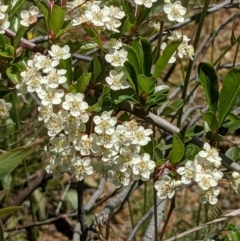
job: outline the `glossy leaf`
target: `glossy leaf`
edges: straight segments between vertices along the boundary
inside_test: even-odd
[[[140,74],[142,74],[142,73],[139,60],[137,55],[133,47],[129,46],[125,45],[127,46],[124,46],[124,48],[128,53],[128,57],[127,55],[128,61],[133,67],[137,76]]]
[[[84,93],[84,91],[85,91],[88,84],[91,78],[91,73],[86,73],[82,75],[78,80],[76,85],[76,89],[77,93]]]
[[[92,37],[93,41],[101,48],[102,48],[102,43],[96,31],[97,30],[95,30],[91,28],[86,28],[84,29],[89,36]]]
[[[11,8],[10,12],[9,10],[9,16],[11,20],[12,17],[17,11],[25,1],[26,0],[11,0],[11,3],[9,4]]]
[[[17,83],[21,82],[22,79],[20,75],[20,72],[24,70],[24,68],[22,64],[20,63],[16,63],[16,64],[9,67],[6,71],[6,73],[9,79],[15,83]]]
[[[153,61],[152,50],[150,42],[146,39],[141,39],[142,48],[144,57],[143,58],[143,73],[148,77],[152,76],[151,75],[152,63]]]
[[[137,92],[138,88],[138,86],[137,77],[134,69],[132,65],[127,61],[124,65],[125,65],[125,74],[127,78],[129,83],[133,89]]]
[[[163,51],[162,54],[157,61],[154,72],[153,76],[156,78],[158,78],[161,74],[164,68],[167,66],[168,62],[177,49],[178,47],[181,43],[181,41],[174,41],[167,45],[166,47]]]
[[[146,77],[145,75],[141,74],[139,76],[138,74],[137,81],[138,79],[139,93],[140,91],[143,92],[139,94],[145,94],[149,95],[154,92],[155,87],[157,80],[153,77]]]
[[[136,21],[136,19],[134,15],[134,14],[129,13],[129,15],[128,13],[125,19],[125,21],[122,28],[121,32],[126,33],[126,32],[130,32],[131,28],[135,25]]]
[[[234,121],[230,123],[227,125],[226,126],[228,129],[228,133],[232,133],[236,130],[240,128],[240,120],[236,120],[238,121]]]
[[[21,26],[18,30],[14,39],[14,46],[15,54],[18,47],[19,43],[21,39],[24,35],[26,31],[28,28],[29,27]]]
[[[0,209],[0,218],[1,218],[8,215],[13,213],[14,212],[19,210],[23,208],[20,206],[10,206],[12,207],[8,207],[6,208]]]
[[[218,128],[217,123],[217,119],[214,113],[210,111],[203,113],[203,115],[202,115],[204,120],[208,123],[210,130],[214,133],[217,129]]]
[[[67,83],[70,84],[72,83],[73,75],[72,66],[72,62],[71,58],[67,58],[69,59],[60,60],[60,62],[59,66],[62,70],[63,69],[67,70],[67,73],[65,75],[67,79]]]
[[[163,155],[162,150],[158,147],[156,146],[154,149],[153,153],[154,155],[155,160],[157,161],[163,159]]]
[[[100,73],[101,73],[102,67],[98,57],[96,56],[94,56],[94,57],[90,63],[89,62],[88,72],[92,73],[92,77],[91,80],[92,82],[96,82],[98,77],[99,77]]]
[[[169,159],[170,163],[175,164],[179,163],[183,157],[185,152],[185,148],[183,143],[180,138],[177,134],[174,134],[173,138],[172,149],[172,150],[170,154]]]
[[[6,42],[4,35],[0,34],[0,48],[2,51],[5,50]]]
[[[208,105],[211,112],[215,113],[217,109],[218,101],[219,97],[218,82],[218,78],[214,68],[211,64],[203,62],[201,64],[200,62],[198,69],[198,73],[199,79],[204,90]]]
[[[42,1],[39,5],[39,7],[44,16],[47,29],[48,30],[50,30],[50,18],[49,14],[50,16],[49,11],[47,5]]]
[[[28,145],[30,146],[26,146],[14,149],[12,151],[4,153],[5,154],[0,155],[0,167],[1,165],[0,172],[0,179],[4,178],[7,175],[13,171],[23,160],[30,152],[32,145]]]
[[[50,28],[52,31],[55,37],[57,37],[64,24],[65,20],[65,17],[67,12],[67,8],[65,7],[61,7],[54,4],[52,10],[50,17]]]
[[[178,99],[180,100],[177,100],[173,102],[168,106],[166,106],[163,110],[161,114],[162,116],[166,116],[176,111],[181,107],[183,106],[184,102],[182,99]]]
[[[134,40],[132,44],[133,49],[134,49],[136,54],[139,61],[139,65],[142,72],[143,74],[143,64],[144,58],[142,46],[141,42],[139,38],[138,38]]]
[[[231,160],[235,161],[239,161],[240,159],[240,147],[236,146],[238,147],[233,147],[227,150],[225,154],[225,155],[231,159]]]
[[[228,115],[232,110],[232,109],[235,104],[237,99],[240,92],[240,68],[232,68],[227,74],[224,80],[222,89],[220,93],[220,96],[218,110],[218,127],[220,127]]]

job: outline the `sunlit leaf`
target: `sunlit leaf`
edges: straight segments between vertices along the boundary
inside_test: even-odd
[[[14,212],[19,210],[23,208],[20,206],[10,206],[12,207],[8,207],[6,208],[0,209],[0,218],[1,218],[8,215],[13,213]]]
[[[179,163],[183,157],[185,152],[185,148],[183,143],[180,138],[177,134],[174,134],[173,138],[172,149],[172,150],[170,154],[169,159],[170,163],[175,164]]]

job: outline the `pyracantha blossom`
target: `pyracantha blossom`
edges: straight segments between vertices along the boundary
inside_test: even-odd
[[[72,116],[69,112],[64,110],[64,111],[59,112],[60,117],[63,119],[63,123],[64,129],[74,129],[79,127],[81,123],[81,120],[77,117]]]
[[[27,90],[29,93],[33,93],[34,92],[39,93],[39,91],[41,91],[43,87],[43,85],[42,85],[44,81],[42,80],[44,80],[41,74],[42,73],[37,73],[29,79],[25,81],[25,82],[27,86]]]
[[[116,90],[125,89],[129,87],[130,86],[128,82],[127,83],[125,75],[123,71],[119,73],[117,71],[113,70],[110,71],[110,76],[106,77],[106,81],[109,85],[112,90]]]
[[[28,27],[28,26],[37,22],[37,16],[35,15],[39,14],[39,9],[35,6],[31,6],[29,9],[29,11],[25,10],[23,10],[20,14],[20,15],[22,19],[20,22],[21,25]]]
[[[65,172],[70,171],[71,173],[73,166],[72,168],[72,163],[73,163],[76,157],[76,153],[75,149],[71,146],[70,147],[65,149],[60,153],[59,154],[56,158],[60,166],[60,170],[61,172]]]
[[[109,135],[111,135],[113,134],[115,130],[115,126],[117,122],[117,118],[115,117],[111,117],[111,116],[110,112],[105,111],[100,115],[102,116],[94,116],[93,120],[96,126],[95,126],[94,130],[97,134],[101,134],[105,133]]]
[[[46,106],[51,104],[56,105],[60,104],[62,101],[61,99],[64,95],[64,91],[61,89],[56,89],[48,87],[44,88],[46,89],[42,89],[37,92],[38,96],[41,100],[42,105]]]
[[[108,30],[118,33],[120,32],[117,28],[121,26],[121,22],[117,19],[112,18],[111,20],[105,23],[105,26]]]
[[[109,135],[105,133],[102,134],[97,137],[97,138],[96,142],[98,146],[103,146],[105,148],[109,149],[113,147],[116,140],[116,135],[114,134]]]
[[[128,55],[127,51],[123,49],[119,50],[114,49],[110,49],[109,52],[109,54],[106,54],[105,57],[106,61],[112,65],[112,66],[116,67],[120,67],[124,66],[124,64],[127,60],[127,55]]]
[[[168,19],[171,21],[183,22],[184,20],[183,16],[185,15],[187,10],[186,9],[185,7],[181,6],[181,2],[179,1],[175,1],[177,2],[166,4],[164,7],[164,11],[167,15]]]
[[[4,5],[4,2],[3,4],[1,0],[0,2],[0,19],[4,19],[6,14],[5,12],[6,12],[9,6],[10,5]]]
[[[65,149],[69,148],[70,144],[69,140],[68,140],[66,135],[62,134],[59,135],[59,136],[51,138],[49,141],[51,145],[50,144],[49,151],[51,152],[62,153]]]
[[[36,53],[34,56],[34,65],[38,70],[42,70],[43,73],[48,73],[54,69],[55,69],[55,67],[59,64],[56,62],[54,62],[54,60],[48,56],[43,55],[40,53]]]
[[[76,157],[72,163],[74,170],[75,177],[80,181],[84,179],[86,175],[90,175],[93,174],[93,167],[89,164],[91,164],[91,159],[89,157],[85,157],[81,159],[80,157]]]
[[[54,65],[58,65],[60,60],[63,59],[63,60],[67,59],[71,57],[70,49],[68,45],[66,45],[63,47],[62,48],[57,45],[52,45],[51,48],[51,50],[48,50],[49,55],[54,59],[53,63]]]
[[[0,19],[0,34],[4,34],[6,29],[8,29],[10,25],[10,22],[8,21],[9,17],[8,14],[5,14],[5,17],[2,19]]]
[[[125,172],[122,172],[118,170],[118,166],[114,166],[113,169],[114,170],[109,170],[107,174],[109,178],[110,178],[113,184],[118,188],[122,186],[123,184],[123,186],[127,186],[128,185],[130,181],[131,172],[128,168]]]
[[[53,178],[56,179],[60,178],[61,176],[60,166],[56,159],[56,156],[51,156],[50,163],[46,168],[47,173],[51,173],[53,174]]]
[[[151,8],[152,7],[152,3],[158,1],[156,0],[134,0],[134,2],[138,5],[143,5],[147,8]]]
[[[67,79],[64,75],[66,74],[67,70],[63,69],[55,70],[57,69],[53,69],[49,72],[48,72],[47,76],[44,77],[44,79],[43,83],[50,87],[51,88],[57,88],[59,85],[60,84],[66,83]]]
[[[115,130],[116,138],[116,142],[114,144],[116,150],[118,150],[123,146],[129,146],[131,142],[131,136],[132,136],[130,132],[126,130],[126,128],[122,125],[117,125],[117,126]]]
[[[41,121],[47,122],[48,121],[50,117],[53,112],[53,110],[52,105],[50,105],[44,106],[42,105],[38,107],[38,120]]]
[[[124,171],[130,170],[131,172],[131,168],[130,168],[132,163],[132,159],[134,155],[135,154],[130,152],[123,150],[125,149],[121,149],[120,151],[120,155],[115,156],[113,160],[114,162],[118,167],[121,172],[126,172]]]
[[[132,140],[131,144],[137,144],[141,146],[143,146],[147,145],[147,143],[152,139],[149,136],[154,132],[150,129],[144,129],[144,127],[140,126],[133,132]]]
[[[74,95],[71,93],[69,93],[65,95],[65,102],[62,103],[62,105],[63,109],[68,110],[69,110],[71,115],[75,117],[77,117],[81,115],[81,113],[85,112],[88,107],[88,106],[87,102],[83,101],[84,97],[84,94],[80,93],[78,93]]]
[[[121,19],[126,15],[125,12],[120,10],[120,8],[112,5],[111,6],[107,7],[109,6],[104,6],[104,10],[105,8],[108,12],[110,17],[117,19]]]
[[[177,170],[177,174],[178,172],[182,177],[181,176],[181,180],[184,184],[188,184],[192,183],[195,177],[195,173],[199,173],[200,172],[202,168],[201,165],[200,165],[194,161],[190,161],[190,160],[186,162],[185,166],[181,167],[180,166]]]
[[[213,163],[217,162],[221,162],[222,158],[219,155],[219,153],[217,149],[213,147],[211,147],[208,143],[204,143],[203,148],[205,150],[200,151],[198,154],[199,157],[205,159],[210,162]]]
[[[200,194],[199,201],[202,204],[208,203],[207,202],[213,205],[217,203],[218,199],[217,198],[218,194],[219,196],[220,190],[218,186],[214,187],[209,188],[211,189],[206,190],[202,190],[202,189],[198,187],[197,192],[198,190],[199,196]]]
[[[199,187],[203,190],[207,190],[211,188],[212,187],[213,187],[217,186],[218,182],[217,181],[214,177],[211,170],[207,170],[204,172],[196,173],[195,177],[195,181],[197,182]]]
[[[54,137],[55,136],[60,132],[61,132],[63,128],[62,119],[57,115],[53,113],[52,113],[49,119],[45,124],[45,125],[48,130],[48,134],[50,137]]]
[[[8,118],[10,116],[9,111],[11,110],[12,106],[12,104],[10,103],[5,102],[5,100],[4,99],[0,99],[0,120]]]
[[[134,155],[132,159],[131,167],[132,171],[132,177],[134,180],[138,180],[141,179],[142,181],[146,181],[150,179],[150,174],[153,173],[155,166],[156,166],[154,161],[150,160],[150,155],[147,153],[145,153],[140,156],[141,155]]]
[[[238,172],[234,171],[232,174],[232,178],[230,180],[232,186],[237,194],[240,194],[240,174]]]
[[[175,180],[172,180],[170,176],[167,175],[163,175],[162,178],[154,183],[154,187],[157,191],[157,197],[158,195],[159,199],[172,198],[175,194],[175,189],[176,185],[175,184]]]
[[[120,49],[122,47],[122,43],[120,39],[111,38],[110,40],[105,42],[103,45],[104,48],[107,49]]]

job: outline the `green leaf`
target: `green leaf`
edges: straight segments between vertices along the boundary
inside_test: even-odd
[[[90,63],[89,62],[88,72],[92,73],[92,77],[91,79],[93,83],[96,82],[96,81],[100,74],[102,69],[102,67],[98,57],[96,56],[94,56],[94,57]]]
[[[102,42],[98,35],[98,33],[96,32],[97,31],[91,28],[84,28],[85,32],[91,37],[92,37],[93,41],[101,48],[102,48]]]
[[[74,68],[73,79],[74,82],[78,80],[83,74],[81,67],[78,65],[77,64]]]
[[[236,146],[238,147],[233,147],[227,150],[225,154],[225,155],[231,159],[231,160],[235,161],[239,161],[240,157],[240,147]]]
[[[77,93],[84,93],[84,91],[85,91],[88,84],[91,78],[91,73],[86,73],[82,75],[78,80],[76,85],[76,89]]]
[[[17,11],[25,1],[26,0],[11,0],[11,3],[9,5],[11,6],[11,10],[9,12],[9,18],[11,19],[12,17]]]
[[[153,61],[152,50],[150,42],[146,39],[141,39],[141,41],[143,52],[144,57],[143,58],[143,73],[148,77],[152,76],[151,75],[152,63]]]
[[[156,146],[154,149],[154,152],[153,150],[154,153],[153,152],[154,156],[155,160],[158,161],[162,159],[163,159],[163,154],[161,149],[160,148]]]
[[[138,86],[138,85],[136,73],[132,65],[128,62],[128,61],[124,63],[125,67],[125,68],[124,72],[129,82],[129,83],[131,86],[135,91],[137,94]]]
[[[137,55],[135,51],[132,46],[125,45],[124,48],[128,53],[128,57],[127,55],[128,61],[126,62],[129,62],[133,67],[135,71],[137,77],[139,74],[143,74],[142,73],[140,66],[140,63]]]
[[[214,113],[210,111],[203,113],[203,115],[202,115],[204,120],[208,123],[210,130],[214,133],[217,129],[218,128],[217,123],[217,119]]]
[[[211,112],[215,113],[217,109],[218,101],[219,97],[218,84],[218,78],[214,68],[211,64],[203,62],[199,64],[198,71],[199,81],[200,79],[201,84],[203,87],[209,108]]]
[[[14,212],[19,210],[23,208],[20,206],[10,206],[12,207],[8,207],[6,208],[0,209],[0,218],[1,218],[8,215],[13,213]]]
[[[140,95],[145,94],[150,95],[154,91],[157,80],[155,77],[146,77],[145,75],[141,74],[137,76],[137,79],[139,88],[139,92],[143,92],[141,93],[138,94]]]
[[[134,98],[132,97],[134,94],[134,90],[132,88],[128,88],[126,89],[118,90],[114,91],[111,93],[112,101],[114,101],[115,104],[118,104],[125,100],[134,100]]]
[[[0,34],[0,47],[3,52],[5,50],[6,42],[4,35]]]
[[[30,145],[26,146],[14,149],[12,151],[4,153],[5,154],[0,155],[0,167],[1,165],[0,172],[0,179],[4,178],[7,175],[13,171],[23,160],[29,153],[32,146],[33,145]]]
[[[232,240],[233,241],[239,241],[240,239],[240,233],[236,228],[235,230],[231,230],[230,232]]]
[[[178,99],[180,100],[177,100],[173,102],[168,106],[166,106],[163,110],[161,114],[161,116],[166,116],[178,110],[179,108],[183,106],[184,102],[182,99]]]
[[[236,130],[240,128],[240,120],[236,120],[238,121],[231,122],[228,124],[224,126],[228,128],[228,133],[232,133]]]
[[[130,32],[132,27],[133,27],[136,22],[136,16],[135,18],[134,14],[129,13],[125,18],[126,18],[121,31],[122,33],[126,33]]]
[[[134,14],[133,6],[128,0],[124,0],[123,3],[123,9],[126,14],[131,14],[129,13]]]
[[[238,96],[240,92],[240,68],[232,68],[227,74],[224,80],[222,89],[220,95],[218,110],[218,127],[220,127],[228,115],[232,110],[232,109],[236,102]]]
[[[7,67],[6,73],[9,79],[15,83],[20,83],[22,79],[20,75],[20,72],[24,70],[25,69],[23,65],[21,63],[17,63],[13,65],[11,65],[8,69]]]
[[[134,40],[132,44],[132,46],[134,50],[139,61],[139,66],[141,70],[141,73],[143,73],[143,64],[144,58],[143,51],[140,39],[138,38]]]
[[[47,5],[46,6],[45,2],[42,1],[39,5],[39,7],[44,16],[47,29],[48,30],[50,30],[50,22],[49,11]]]
[[[169,159],[170,163],[175,164],[179,163],[183,157],[185,152],[185,148],[183,143],[180,138],[177,134],[174,134],[173,138],[172,149],[172,150],[170,154]]]
[[[157,79],[161,74],[164,68],[167,66],[168,62],[177,49],[178,47],[181,43],[181,41],[174,41],[167,45],[166,47],[163,51],[162,54],[157,61],[156,64],[153,76]]]
[[[65,7],[60,7],[54,4],[52,10],[50,17],[50,28],[52,31],[55,37],[56,37],[60,34],[59,33],[63,26],[65,21],[65,17],[67,12],[67,8]]]

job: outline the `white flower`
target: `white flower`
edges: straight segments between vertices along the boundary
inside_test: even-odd
[[[110,17],[109,16],[108,11],[105,7],[104,9],[100,9],[99,5],[95,4],[93,4],[90,9],[90,10],[85,11],[85,15],[87,19],[91,21],[94,25],[99,27],[104,26],[104,23],[110,21]]]
[[[63,123],[64,129],[74,129],[80,126],[81,122],[81,120],[77,117],[72,116],[68,111],[61,111],[59,114],[62,119],[63,119]]]
[[[108,30],[118,33],[120,32],[117,28],[121,26],[121,22],[117,19],[111,18],[113,19],[110,19],[107,23],[106,21],[105,26]]]
[[[66,45],[63,47],[62,48],[57,45],[52,45],[51,48],[51,50],[48,50],[48,52],[50,55],[56,62],[53,62],[54,65],[59,63],[59,60],[63,59],[63,60],[67,59],[71,57],[70,49],[68,45]]]
[[[4,2],[3,4],[1,0],[0,2],[0,19],[5,19],[6,15],[5,13],[7,10],[9,6],[10,5],[4,5]]]
[[[232,178],[230,180],[232,186],[237,194],[240,194],[240,174],[238,172],[234,171],[232,174]]]
[[[113,147],[115,142],[116,142],[117,139],[115,134],[107,135],[109,134],[103,133],[102,135],[98,136],[96,142],[98,146],[103,146],[105,148],[109,149]]]
[[[36,73],[36,74],[32,76],[32,77],[25,81],[25,82],[27,86],[27,91],[30,93],[36,92],[37,93],[42,90],[43,86],[42,87],[43,82],[43,78],[41,74],[42,73]]]
[[[84,94],[80,93],[78,93],[74,95],[71,93],[69,93],[65,95],[65,102],[62,103],[62,105],[63,109],[68,110],[69,110],[71,115],[75,117],[77,117],[81,115],[82,112],[83,114],[88,107],[88,103],[83,101],[84,97]]]
[[[117,155],[113,160],[115,164],[117,164],[120,171],[123,172],[127,171],[129,168],[130,172],[131,170],[130,166],[131,167],[133,155],[136,153],[133,153],[126,151],[123,149],[120,150],[120,155]]]
[[[29,9],[29,11],[25,10],[23,10],[20,14],[20,15],[22,19],[20,22],[20,24],[27,27],[32,24],[37,22],[37,18],[36,15],[39,14],[39,9],[35,6],[31,6]]]
[[[147,8],[151,8],[152,7],[152,3],[158,1],[156,0],[134,0],[134,2],[138,5],[143,5]]]
[[[93,120],[96,126],[95,126],[94,130],[97,134],[101,134],[105,133],[109,135],[113,134],[113,133],[115,130],[115,125],[117,122],[117,118],[115,117],[111,117],[111,116],[110,112],[105,111],[100,115],[102,116],[94,116]]]
[[[186,8],[182,6],[181,7],[181,3],[180,1],[176,1],[176,2],[173,3],[175,4],[170,3],[165,5],[164,7],[164,11],[167,15],[168,19],[171,21],[183,22],[184,20],[183,16],[184,16],[186,12]]]
[[[173,63],[177,60],[176,59],[174,56],[176,52],[174,52],[174,53],[170,58],[168,62],[169,63]],[[161,47],[161,53],[162,55],[163,50],[166,48],[167,44],[166,42],[162,42]]]
[[[41,121],[47,122],[48,121],[50,117],[53,112],[53,110],[52,105],[50,105],[44,106],[42,105],[38,107],[38,120]]]
[[[113,70],[110,71],[110,76],[106,77],[106,81],[109,85],[112,90],[116,90],[125,89],[129,87],[129,83],[126,80],[126,78],[124,73],[122,70],[119,74],[117,71]]]
[[[120,147],[124,146],[128,146],[130,145],[131,133],[127,131],[125,127],[122,125],[118,125],[116,128],[115,132],[116,136],[116,143],[115,141],[114,145],[117,151],[118,149],[119,151]]]
[[[89,164],[91,163],[91,159],[89,157],[85,157],[81,159],[80,157],[76,157],[72,164],[73,164],[74,169],[74,173],[77,179],[81,181],[82,180],[84,179],[86,175],[91,175],[93,172],[93,167]]]
[[[72,168],[72,163],[73,163],[76,157],[76,153],[75,149],[71,146],[70,147],[63,150],[56,158],[60,166],[60,171],[63,172],[72,171],[73,167]]]
[[[188,160],[190,161],[187,161],[184,167],[181,167],[177,169],[177,173],[179,173],[182,177],[181,176],[181,180],[184,184],[188,184],[192,183],[195,176],[195,173],[198,172],[198,173],[202,170],[201,165],[197,164],[196,162],[192,161]]]
[[[61,89],[55,89],[48,87],[45,88],[47,89],[43,89],[39,90],[38,95],[41,100],[42,105],[46,106],[51,104],[56,105],[60,104],[62,101],[61,99],[64,95],[64,91]]]
[[[49,72],[48,72],[47,76],[44,77],[44,82],[42,82],[51,88],[56,88],[61,84],[65,83],[67,80],[67,79],[64,75],[66,74],[67,70],[61,69],[57,70],[54,68]]]
[[[152,139],[148,136],[150,135],[154,132],[150,129],[144,129],[144,127],[140,126],[133,132],[132,140],[131,144],[137,144],[141,146],[143,146],[147,145],[147,143]]]
[[[217,181],[214,177],[212,173],[212,171],[208,170],[204,171],[206,172],[196,173],[195,178],[195,180],[200,188],[203,190],[207,190],[211,188],[212,187],[213,187],[217,186],[218,182]]]
[[[59,116],[53,113],[52,113],[49,119],[45,124],[45,125],[48,130],[48,134],[50,137],[54,137],[55,136],[61,131],[62,131],[63,127],[62,120]]]
[[[9,17],[6,13],[5,16],[3,19],[0,19],[0,34],[4,34],[6,29],[8,29],[10,26],[10,22],[8,20]]]
[[[76,144],[81,137],[82,135],[86,130],[86,125],[84,124],[80,124],[80,126],[76,128],[65,128],[64,131],[68,136],[69,141],[73,143],[75,146]]]
[[[120,8],[112,5],[108,7],[108,6],[105,5],[104,8],[105,9],[108,11],[110,17],[118,19],[122,19],[125,15],[125,12],[120,10]]]
[[[64,151],[64,150],[70,146],[70,142],[68,140],[66,135],[62,134],[61,133],[58,137],[54,137],[49,140],[50,144],[51,144],[49,148],[50,153],[51,152],[55,152],[60,153]]]
[[[36,53],[34,56],[34,67],[35,67],[40,70],[42,70],[43,73],[48,73],[54,69],[55,69],[55,67],[59,64],[56,62],[48,56],[43,55],[40,53]]]
[[[221,157],[219,157],[219,153],[217,149],[213,147],[211,147],[208,143],[204,143],[204,147],[203,145],[204,150],[200,151],[198,154],[201,158],[205,159],[210,162],[212,163],[217,162],[221,162]]]
[[[131,173],[131,171],[129,170],[124,171],[126,172],[122,172],[118,170],[117,171],[118,166],[114,166],[111,171],[110,169],[107,174],[108,176],[116,187],[118,188],[122,186],[123,184],[123,186],[127,186],[129,184],[130,180],[129,180]]]
[[[207,203],[208,202],[213,205],[217,203],[218,200],[217,197],[219,195],[220,191],[219,187],[215,186],[217,187],[211,187],[210,189],[206,190],[201,190],[203,189],[199,188],[199,186],[197,190],[200,195],[199,200],[200,203],[203,204]]]
[[[4,99],[0,99],[0,120],[8,118],[10,116],[9,111],[11,110],[12,106],[12,104],[10,103],[6,103]]]
[[[151,172],[152,174],[156,165],[154,161],[150,160],[150,155],[147,153],[145,153],[140,156],[141,155],[134,155],[132,159],[131,167],[132,171],[132,178],[135,180],[137,180],[142,179],[140,180],[145,181],[149,180]]]
[[[106,61],[112,65],[112,66],[116,67],[120,67],[124,66],[124,64],[127,60],[127,55],[128,55],[127,51],[123,49],[119,50],[114,49],[110,49],[109,54],[106,54],[105,57]]]
[[[60,166],[58,165],[61,164],[57,162],[56,157],[57,156],[51,156],[50,163],[46,168],[47,173],[51,173],[53,174],[53,178],[56,179],[60,178],[61,176]]]
[[[165,176],[162,176],[161,180],[157,181],[154,183],[154,187],[157,191],[157,196],[160,198],[158,199],[172,198],[175,194],[175,181],[171,179],[172,178],[167,175],[163,175]]]
[[[104,48],[107,49],[120,49],[122,47],[122,43],[121,39],[119,39],[111,38],[110,40],[105,42],[103,45]]]

